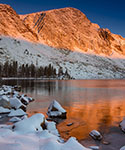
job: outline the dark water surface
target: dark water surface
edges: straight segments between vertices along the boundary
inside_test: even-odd
[[[125,80],[67,80],[63,81],[59,80],[7,80],[2,82],[5,84],[13,85],[17,84],[22,86],[22,92],[27,94],[35,98],[35,101],[29,104],[28,111],[29,115],[33,114],[37,112],[41,112],[45,114],[47,112],[47,108],[52,100],[56,99],[67,111],[68,116],[66,120],[62,121],[58,126],[59,131],[60,131],[62,136],[66,138],[70,136],[76,136],[79,140],[88,138],[89,132],[94,129],[101,131],[101,133],[108,133],[110,128],[117,127],[119,123],[125,115]],[[68,123],[73,123],[72,127],[67,126]]]

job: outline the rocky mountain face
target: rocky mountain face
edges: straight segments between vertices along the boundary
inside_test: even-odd
[[[85,14],[84,14],[80,11],[74,8],[65,8],[46,11],[35,13],[24,15],[18,15],[10,6],[2,4],[0,4],[0,34],[3,35],[7,35],[12,37],[21,38],[32,41],[32,42],[36,42],[48,45],[49,46],[60,49],[68,49],[74,51],[87,52],[91,51],[91,53],[110,55],[113,55],[114,51],[120,54],[125,55],[125,38],[122,37],[118,35],[113,34],[107,29],[103,29],[99,27],[99,25],[92,23],[88,19]]]
[[[25,24],[24,23],[20,18],[20,16],[8,5],[0,4],[0,35],[10,36],[11,37],[22,38],[27,40],[36,41],[38,40],[37,35]]]

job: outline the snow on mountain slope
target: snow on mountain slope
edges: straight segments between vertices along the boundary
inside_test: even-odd
[[[0,36],[0,63],[3,63],[8,60],[8,61],[12,61],[13,60],[18,61],[19,64],[29,64],[33,63],[34,65],[43,66],[48,66],[50,63],[58,70],[61,66],[65,72],[66,68],[71,77],[75,78],[76,79],[94,79],[115,78],[125,78],[125,58],[121,55],[117,56],[120,58],[114,58],[101,56],[89,53],[77,52],[68,50],[60,49],[53,48],[42,44],[34,43],[33,43],[19,39],[12,38],[3,36]]]

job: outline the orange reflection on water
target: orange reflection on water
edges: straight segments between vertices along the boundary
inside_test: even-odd
[[[83,105],[79,104],[74,104],[74,105],[67,108],[66,107],[67,113],[67,119],[57,125],[57,127],[62,137],[66,139],[70,137],[70,136],[74,136],[79,140],[87,138],[89,136],[89,132],[94,129],[97,130],[101,131],[101,133],[108,132],[108,129],[112,126],[118,126],[119,122],[122,120],[125,115],[125,100],[108,101],[104,101],[104,99],[101,103],[87,104]],[[73,123],[73,125],[69,126],[66,125],[69,123]]]

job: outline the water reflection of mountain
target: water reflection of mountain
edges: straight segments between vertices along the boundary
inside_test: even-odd
[[[55,99],[59,101],[61,105],[63,105],[67,111],[68,119],[61,123],[58,127],[59,128],[62,135],[63,136],[67,138],[70,136],[74,136],[80,139],[86,138],[91,130],[95,129],[107,132],[110,127],[118,126],[118,123],[122,120],[125,115],[125,80],[61,80],[11,80],[9,81],[4,81],[3,83],[5,84],[14,85],[16,84],[22,86],[22,91],[35,98],[35,101],[28,106],[28,112],[33,113],[37,111],[38,112],[46,113],[47,109],[47,108],[52,100]],[[69,132],[69,127],[66,126],[67,123],[72,123],[73,121],[74,125],[71,126],[71,130]],[[67,131],[68,129],[68,134],[66,135]]]

